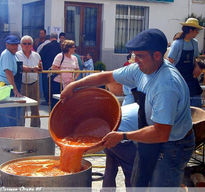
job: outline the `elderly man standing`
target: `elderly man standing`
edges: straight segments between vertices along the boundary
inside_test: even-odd
[[[108,148],[115,146],[122,140],[132,140],[138,142],[138,147],[135,164],[134,164],[132,185],[135,187],[144,187],[148,186],[155,187],[179,187],[182,181],[184,169],[191,156],[194,149],[194,134],[192,130],[192,121],[191,116],[189,90],[185,81],[177,69],[169,64],[163,57],[167,49],[167,40],[163,32],[157,29],[149,29],[138,34],[136,37],[126,44],[126,47],[135,54],[135,59],[137,63],[112,71],[95,74],[86,77],[78,81],[72,82],[62,91],[61,96],[62,102],[69,98],[77,88],[83,87],[96,86],[111,83],[116,81],[129,87],[136,87],[135,93],[135,99],[139,105],[138,120],[138,124],[139,130],[127,132],[110,132],[103,138],[104,146]]]
[[[35,100],[37,100],[37,92],[38,94],[37,87],[38,84],[37,79],[37,73],[33,73],[34,72],[38,72],[36,71],[41,70],[41,59],[40,55],[36,52],[32,51],[33,41],[32,37],[26,35],[21,38],[21,44],[22,50],[18,51],[16,54],[19,60],[23,62],[24,67],[28,67],[31,68],[31,73],[23,73],[22,78],[22,82],[21,93],[26,96]],[[40,118],[38,117],[34,117],[36,118],[31,118],[31,121],[30,126],[33,127],[40,127]],[[31,106],[31,116],[39,116],[39,110],[38,106]],[[25,114],[25,108],[23,111],[23,114]]]

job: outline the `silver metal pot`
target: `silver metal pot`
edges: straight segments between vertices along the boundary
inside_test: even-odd
[[[6,127],[0,128],[0,164],[9,160],[28,156],[47,155],[54,155],[55,153],[55,144],[50,136],[49,131],[44,129],[36,128],[22,127],[18,126],[16,127]]]
[[[37,177],[23,176],[13,175],[6,173],[2,171],[2,168],[8,164],[23,160],[49,159],[54,160],[59,159],[59,157],[57,156],[37,156],[33,157],[26,157],[13,160],[7,162],[0,165],[0,171],[2,183],[3,186],[8,187],[60,187],[91,187],[92,179],[92,166],[90,162],[86,160],[82,160],[82,165],[85,169],[84,170],[77,173],[66,175],[61,176],[45,177]]]

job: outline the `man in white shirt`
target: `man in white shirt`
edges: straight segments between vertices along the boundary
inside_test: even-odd
[[[36,72],[42,69],[41,66],[41,59],[40,55],[36,52],[32,51],[33,41],[32,37],[26,35],[21,38],[21,44],[22,50],[18,51],[16,54],[19,60],[23,62],[24,67],[28,67],[31,68],[31,74],[30,72],[26,74],[25,72],[23,73],[22,78],[22,83],[21,92],[22,94],[27,96],[32,99],[37,100],[37,83],[38,85],[37,78],[37,73],[32,73],[35,72]],[[33,127],[40,127],[40,118],[38,117],[33,117],[35,118],[31,118],[31,122],[30,126]],[[39,113],[38,106],[31,106],[31,116],[39,116]],[[23,114],[25,114],[25,110],[24,109]]]

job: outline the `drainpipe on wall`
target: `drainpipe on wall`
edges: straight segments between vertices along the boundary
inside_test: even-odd
[[[190,16],[192,11],[192,0],[188,0],[188,16]]]

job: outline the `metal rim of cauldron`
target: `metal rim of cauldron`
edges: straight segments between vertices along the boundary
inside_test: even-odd
[[[3,171],[2,168],[7,165],[15,162],[29,160],[34,160],[38,159],[40,160],[47,159],[58,160],[59,158],[59,156],[47,156],[41,155],[43,156],[32,156],[28,157],[18,158],[11,160],[8,161],[1,164],[0,167],[0,174],[1,172],[3,173],[11,176],[15,176],[23,178],[37,178],[37,177],[41,178],[45,178],[45,176],[24,176],[12,174],[8,173]],[[47,178],[52,177],[52,178],[55,177],[62,177],[70,175],[74,175],[87,171],[87,170],[92,168],[92,165],[88,160],[82,159],[82,165],[88,166],[86,167],[88,168],[81,170],[83,171],[80,171],[76,173],[69,174],[57,176],[46,176]]]
[[[6,137],[0,135],[0,139],[12,140],[13,142],[13,140],[18,141],[23,140],[23,141],[38,140],[49,138],[51,138],[50,133],[48,130],[35,127],[28,127],[19,126],[15,126],[11,127],[2,127],[0,128],[0,132],[1,134],[1,130],[6,129],[11,129],[12,132],[12,129],[20,129],[18,128],[23,129],[25,128],[27,131],[27,129],[38,131],[45,132],[44,135],[47,131],[48,135],[44,136],[38,136],[38,138],[12,138],[8,137],[4,136]]]
[[[193,111],[195,110],[196,111],[200,111],[198,112],[204,113],[204,110],[198,107],[191,106],[190,108],[192,112]],[[198,120],[192,121],[193,125],[199,123],[203,121],[205,121],[205,119],[202,119]]]
[[[11,160],[8,161],[1,164],[0,165],[0,172],[2,172],[6,174],[13,176],[26,177],[37,177],[35,176],[22,176],[10,174],[3,171],[2,170],[2,168],[8,164],[16,161],[25,160],[44,158],[47,159],[57,159],[58,161],[59,157],[60,156],[45,156],[41,155],[43,156],[36,156],[24,157],[18,158]],[[103,179],[104,176],[105,175],[99,172],[92,172],[92,176],[96,176],[96,178],[94,177],[92,177],[92,181],[98,181]],[[65,175],[63,175],[61,176],[74,175],[80,173],[89,169],[93,166],[92,165],[88,160],[82,159],[82,162],[85,163],[89,164],[87,169],[85,169],[76,173],[69,174]],[[55,177],[53,176],[45,176],[48,177]],[[60,176],[54,176],[57,177],[62,177]],[[38,177],[40,177],[39,175]],[[44,177],[43,175],[42,177]]]
[[[1,144],[0,153],[0,164],[8,161],[13,159],[31,156],[48,155],[54,155],[55,151],[55,144],[50,135],[49,131],[45,129],[42,129],[34,127],[14,126],[10,127],[4,127],[0,128],[0,146]]]
[[[10,174],[3,171],[2,170],[3,167],[10,163],[21,160],[44,159],[59,159],[59,156],[48,155],[46,156],[42,155],[40,156],[36,156],[20,158],[8,161],[0,165],[1,185],[1,186],[8,187],[60,187],[91,187],[92,185],[92,181],[99,180],[103,179],[103,174],[98,178],[92,178],[92,165],[89,161],[82,159],[83,170],[79,172],[75,173],[57,176],[22,176]]]

